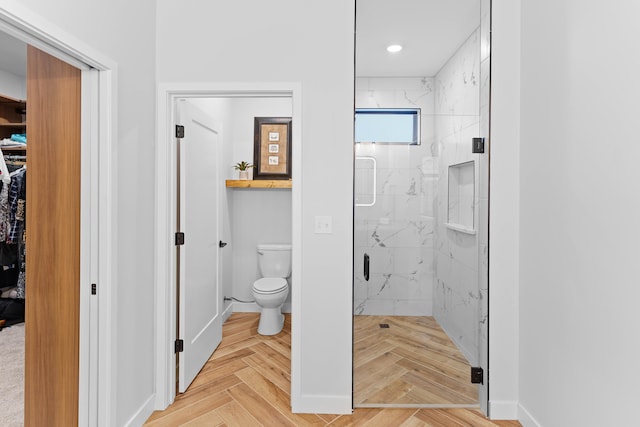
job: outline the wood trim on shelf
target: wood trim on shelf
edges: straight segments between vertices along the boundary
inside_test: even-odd
[[[26,100],[24,100],[16,98],[6,95],[0,95],[0,103],[7,104],[23,104],[24,107],[26,104]]]
[[[0,150],[2,150],[2,152],[23,152],[27,151],[27,145],[23,145],[25,146],[0,146]]]
[[[231,188],[245,188],[268,189],[288,189],[292,188],[292,180],[226,180],[226,187]]]

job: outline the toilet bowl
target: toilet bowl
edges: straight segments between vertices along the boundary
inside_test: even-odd
[[[273,335],[277,334],[282,330],[284,322],[284,316],[282,313],[281,308],[287,297],[289,292],[287,281],[283,278],[263,278],[255,281],[252,289],[254,298],[258,306],[261,307],[261,314],[258,329],[258,333],[262,335]]]
[[[261,310],[261,314],[258,329],[258,333],[262,335],[276,335],[283,329],[284,317],[281,310],[289,292],[289,286],[286,279],[291,273],[291,245],[285,244],[260,244],[257,248],[259,269],[263,277],[255,281],[252,288],[253,297]]]

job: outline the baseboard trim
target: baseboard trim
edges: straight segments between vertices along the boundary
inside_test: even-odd
[[[339,415],[348,414],[352,414],[352,395],[342,396],[320,395],[301,395],[296,398],[292,395],[292,412],[295,413],[322,414],[334,414]]]
[[[526,409],[523,405],[519,404],[518,407],[518,419],[521,424],[525,427],[541,427],[541,425]]]
[[[232,315],[233,311],[233,304],[230,303],[224,310],[222,316],[222,323],[224,324],[228,318]]]
[[[249,303],[245,303],[234,301],[231,306],[233,312],[260,312],[260,308],[258,306],[255,302]]]
[[[481,409],[478,404],[354,404],[354,408],[413,408],[436,409],[477,409]]]
[[[493,420],[518,420],[518,401],[493,401],[489,400],[489,418]]]
[[[124,425],[128,427],[130,426],[135,427],[144,425],[147,419],[150,417],[154,410],[155,394],[152,394],[144,403]]]
[[[260,308],[255,302],[249,303],[243,303],[235,301],[229,306],[232,307],[232,312],[261,312]],[[282,313],[291,313],[291,303],[284,303],[282,309]]]

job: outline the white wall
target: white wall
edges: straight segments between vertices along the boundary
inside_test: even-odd
[[[0,95],[6,95],[17,99],[26,100],[26,77],[16,75],[10,72],[0,69]]]
[[[434,138],[434,86],[432,77],[385,78],[381,77],[357,77],[356,82],[355,104],[357,108],[421,108],[421,144],[409,146],[362,143],[356,144],[356,156],[373,157],[377,162],[376,202],[374,206],[360,206],[355,208],[354,305],[354,315],[399,315],[432,316],[432,289],[434,282],[434,256],[433,249],[435,221],[434,205],[437,179]],[[371,201],[371,171],[358,172],[359,161],[356,161],[356,199],[362,191]],[[370,256],[370,281],[365,281],[363,274],[363,257],[365,252]],[[369,160],[362,165],[371,165]]]
[[[253,301],[252,286],[255,280],[261,276],[258,270],[258,257],[256,248],[259,243],[291,243],[292,224],[291,219],[292,205],[290,189],[241,189],[231,188],[226,191],[232,197],[232,232],[230,243],[233,255],[233,286],[232,293],[228,295],[246,301]],[[246,304],[235,302],[233,311],[256,311],[260,308],[253,304]],[[292,293],[291,288],[283,310],[289,313]]]
[[[153,226],[154,186],[155,48],[155,1],[144,0],[133,3],[122,0],[105,2],[25,0],[20,4],[72,36],[113,59],[119,66],[117,77],[117,133],[114,137],[114,166],[118,176],[113,188],[116,213],[115,260],[117,268],[113,283],[100,284],[100,288],[111,286],[115,297],[116,316],[112,319],[116,341],[113,387],[114,425],[123,425],[138,414],[137,422],[147,417],[154,390],[154,317],[154,282],[153,278],[154,232]]]
[[[489,250],[489,350],[490,354],[488,378],[490,386],[489,407],[490,416],[495,419],[516,419],[518,410],[518,322],[519,302],[518,298],[519,280],[519,150],[520,128],[519,124],[520,82],[520,0],[492,0],[491,67],[491,127],[490,154],[491,158]]]
[[[288,97],[265,97],[263,98],[234,98],[231,102],[231,139],[229,142],[232,148],[232,160],[230,164],[225,165],[225,172],[228,179],[238,179],[238,173],[231,167],[242,160],[253,164],[254,158],[254,117],[292,117],[292,100]],[[250,169],[250,176],[251,178],[254,169]],[[293,144],[297,144],[294,140]]]
[[[638,53],[640,3],[628,0],[599,1],[593,0],[544,0],[522,2],[522,87],[520,186],[520,404],[526,425],[565,426],[637,425],[640,374],[635,368],[640,357],[638,303],[640,299],[639,228],[634,225],[640,217],[638,116],[640,112],[638,104],[640,57]]]
[[[301,235],[301,283],[292,285],[298,289],[299,317],[293,319],[293,342],[292,403],[295,411],[328,412],[348,412],[351,407],[351,355],[352,261],[352,149],[354,1],[303,2],[288,0],[265,2],[247,1],[227,2],[223,6],[203,0],[179,3],[161,0],[157,4],[157,77],[160,82],[300,82],[302,89],[302,123],[292,125],[301,126],[302,138],[299,145],[302,161],[298,166],[301,180],[292,184],[302,188]],[[334,234],[314,234],[314,216],[332,216]],[[175,16],[188,23],[176,31]],[[176,52],[180,52],[180,61],[176,61]]]

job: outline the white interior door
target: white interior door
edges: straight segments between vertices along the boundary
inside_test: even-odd
[[[179,290],[179,338],[183,340],[183,352],[178,354],[178,391],[182,393],[186,390],[221,341],[222,333],[222,294],[219,278],[219,225],[220,221],[219,204],[219,156],[221,140],[220,128],[213,118],[208,116],[186,100],[179,100],[178,105],[178,121],[185,128],[184,137],[179,143],[179,212],[178,216],[179,230],[184,232],[184,245],[178,246]]]

